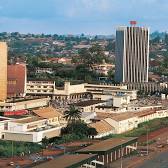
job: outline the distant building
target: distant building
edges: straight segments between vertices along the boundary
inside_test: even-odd
[[[93,69],[95,72],[99,74],[108,75],[108,71],[114,69],[115,67],[115,65],[111,64],[104,63],[102,64],[93,65]]]
[[[128,89],[133,90],[137,89],[136,90],[148,93],[155,92],[159,92],[164,91],[168,89],[168,84],[164,82],[163,83],[155,82],[145,82],[141,83],[125,83],[126,86],[127,84]]]
[[[140,27],[132,26],[128,27],[122,26],[124,27],[118,27],[116,33],[116,69],[115,78],[116,82],[132,82],[130,83],[139,82],[148,82],[148,76],[149,56],[149,29],[144,27]]]
[[[0,42],[0,62],[1,60],[0,65],[0,101],[5,101],[7,97],[7,44],[4,42]]]
[[[52,74],[54,71],[53,72],[52,68],[43,68],[37,67],[36,70],[37,75],[38,74],[45,73]]]
[[[29,95],[41,95],[46,96],[53,95],[55,88],[55,82],[53,81],[28,81],[27,83],[27,87],[26,94]]]
[[[10,97],[21,97],[25,96],[26,92],[27,75],[26,64],[15,64],[13,65],[8,65],[7,70],[7,77],[8,81],[7,86],[7,96]]]
[[[70,58],[63,57],[61,58],[48,58],[47,61],[48,62],[62,64],[71,64],[72,59]],[[46,61],[45,60],[45,62],[46,62]]]

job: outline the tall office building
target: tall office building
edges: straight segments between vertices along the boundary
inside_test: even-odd
[[[7,44],[4,42],[0,42],[0,101],[5,101],[7,97]]]
[[[118,27],[116,33],[116,64],[115,81],[118,82],[134,83],[143,82],[148,82],[148,75],[149,55],[149,29],[144,27],[139,27],[135,26],[135,22],[131,22],[132,26],[126,27]]]

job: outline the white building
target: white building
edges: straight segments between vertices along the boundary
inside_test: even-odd
[[[130,96],[114,96],[113,99],[113,106],[116,107],[127,107],[130,102]]]
[[[109,123],[109,124],[115,128],[115,134],[119,134],[133,129],[137,127],[138,125],[138,118],[136,116],[132,115],[128,112],[127,113],[123,113],[112,117],[110,118],[106,118],[105,121]]]
[[[48,106],[50,99],[51,98],[40,98],[42,99],[24,100],[20,100],[13,102],[14,101],[4,103],[0,103],[0,111],[14,111],[26,109],[31,109],[41,107]]]
[[[37,117],[33,116],[35,117],[28,117],[20,119],[16,119],[8,122],[8,124],[7,129],[2,132],[2,139],[7,140],[19,141],[32,142],[41,142],[41,141],[44,137],[51,138],[58,136],[60,136],[61,128],[65,126],[66,125],[62,125],[56,126],[50,125],[48,119]]]
[[[159,110],[153,109],[151,110],[146,110],[135,112],[124,112],[119,114],[113,113],[114,114],[108,113],[97,113],[97,118],[94,119],[98,121],[98,125],[94,124],[94,129],[95,127],[100,125],[99,123],[100,121],[104,121],[108,123],[109,124],[113,127],[113,131],[112,134],[120,134],[131,130],[138,127],[138,124],[152,120],[158,118],[163,118],[168,117],[168,110],[166,109]],[[101,128],[97,128],[98,130]],[[100,135],[104,135],[106,134],[102,134]],[[108,132],[107,133],[108,135]]]
[[[96,106],[99,106],[106,105],[106,101],[98,100],[90,100],[86,101],[83,101],[76,103],[71,104],[78,108],[81,112],[95,112]]]
[[[34,96],[43,95],[47,95],[45,96],[49,95],[53,95],[54,89],[55,91],[55,82],[51,81],[28,81],[27,84],[26,94],[29,95],[36,95]]]

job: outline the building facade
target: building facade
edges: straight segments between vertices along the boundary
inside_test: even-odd
[[[7,97],[7,44],[4,42],[0,42],[0,61],[1,59],[0,66],[0,87],[1,85],[0,90],[0,101],[5,101]]]
[[[26,91],[27,75],[26,64],[21,64],[17,63],[17,64],[8,65],[7,68],[7,81],[8,79],[7,86],[7,95],[9,98],[12,97],[24,97],[26,95]]]
[[[138,27],[132,26],[128,27],[122,26],[124,27],[118,27],[116,33],[116,67],[115,78],[116,82],[133,82],[131,83],[138,82],[148,82],[148,76],[149,56],[149,29],[144,27]]]

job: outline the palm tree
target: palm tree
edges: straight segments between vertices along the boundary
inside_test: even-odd
[[[81,110],[80,112],[77,108],[76,109],[74,105],[70,105],[69,110],[66,110],[64,113],[64,117],[68,122],[69,123],[75,123],[75,122],[80,120],[81,118]]]

